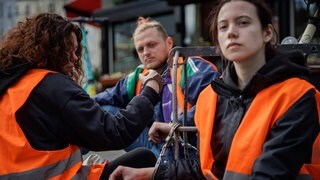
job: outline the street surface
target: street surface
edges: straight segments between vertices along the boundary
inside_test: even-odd
[[[116,150],[114,151],[102,151],[98,152],[92,151],[88,152],[87,154],[83,156],[83,160],[87,159],[85,158],[87,157],[91,154],[97,154],[101,156],[101,158],[106,160],[111,161],[115,159],[125,153],[125,151],[123,150]]]

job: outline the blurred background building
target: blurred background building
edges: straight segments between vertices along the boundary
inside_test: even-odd
[[[107,18],[107,23],[102,24],[101,29],[102,39],[101,44],[102,52],[101,73],[109,73],[120,72],[127,73],[133,70],[136,65],[140,63],[136,55],[132,41],[132,35],[133,31],[136,26],[136,20],[138,16],[151,17],[161,22],[175,41],[175,45],[180,46],[195,46],[212,45],[209,33],[208,17],[211,9],[214,7],[217,0],[102,0],[101,8],[93,10],[90,17],[97,18]],[[279,41],[288,36],[293,36],[297,38],[303,33],[308,21],[308,14],[305,0],[266,0],[271,6],[274,12],[274,21],[279,34]],[[315,8],[315,3],[311,8],[311,16]],[[93,2],[89,0],[76,0],[79,1],[84,1]],[[318,40],[318,32],[315,39]]]
[[[15,26],[18,21],[25,19],[25,18],[41,12],[48,12],[57,13],[63,15],[65,15],[65,11],[63,7],[65,4],[70,2],[70,0],[0,0],[0,20],[1,24],[0,29],[0,35],[2,35],[9,29],[13,26]]]
[[[93,70],[97,76],[104,74],[125,74],[131,72],[140,62],[136,55],[131,37],[136,25],[136,20],[138,16],[150,17],[161,22],[175,41],[175,46],[195,46],[212,45],[208,30],[208,18],[210,10],[214,7],[217,0],[0,0],[0,34],[2,34],[19,21],[31,15],[41,12],[54,12],[72,18],[82,19],[86,26],[89,52]],[[316,3],[310,7],[310,12],[307,12],[306,0],[266,0],[271,6],[274,12],[274,21],[278,30],[280,41],[287,36],[293,36],[297,38],[303,33],[308,21],[308,14],[312,15],[315,10]],[[319,33],[317,32],[313,41],[318,42]]]

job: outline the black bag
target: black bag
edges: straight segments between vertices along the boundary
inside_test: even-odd
[[[179,123],[175,123],[172,128],[166,140],[165,144],[162,148],[160,155],[155,166],[155,171],[154,171],[152,179],[156,180],[171,179],[177,180],[181,179],[186,180],[200,180],[205,179],[202,173],[202,171],[200,167],[200,162],[198,156],[196,157],[185,156],[178,159],[172,158],[164,158],[164,153],[165,155],[166,151],[172,144],[173,139],[174,135],[174,131],[178,128],[180,124]],[[182,149],[186,152],[187,152],[192,149],[189,148],[195,148],[190,145],[182,141],[180,136],[179,135],[180,140],[179,141],[179,149],[184,148]]]

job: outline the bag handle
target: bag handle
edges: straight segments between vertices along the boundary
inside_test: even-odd
[[[151,179],[154,180],[155,180],[155,176],[158,171],[160,163],[161,163],[162,157],[163,157],[165,153],[167,148],[169,147],[174,135],[174,133],[179,126],[181,126],[181,124],[177,122],[173,122],[172,125],[172,126],[168,135],[166,138],[166,141],[162,148],[158,159],[157,160],[155,167],[155,170],[154,171]]]

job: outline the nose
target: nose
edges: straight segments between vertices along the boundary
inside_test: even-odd
[[[143,55],[145,55],[145,56],[150,54],[150,52],[149,48],[145,47],[143,51]]]
[[[230,23],[227,34],[228,38],[234,38],[238,37],[238,29],[235,25],[231,24]]]
[[[78,56],[74,53],[72,53],[71,58],[70,57],[71,62],[75,62],[78,61]]]

